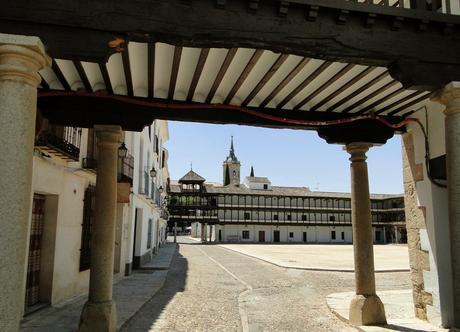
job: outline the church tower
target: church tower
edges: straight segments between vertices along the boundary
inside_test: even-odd
[[[233,141],[233,135],[231,138],[231,144],[229,154],[225,161],[223,163],[223,182],[224,186],[230,185],[234,185],[238,186],[240,183],[240,167],[241,167],[240,163],[236,157],[234,150]]]

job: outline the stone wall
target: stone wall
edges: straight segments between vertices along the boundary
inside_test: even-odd
[[[424,278],[423,271],[430,271],[429,255],[428,251],[423,250],[421,244],[420,230],[426,230],[426,212],[425,207],[419,206],[416,188],[416,182],[424,180],[423,168],[422,164],[416,164],[415,160],[414,143],[413,138],[411,133],[407,133],[402,136],[403,146],[402,152],[403,162],[404,192],[405,190],[405,208],[408,243],[411,274],[411,279],[413,287],[413,296],[416,317],[427,320],[427,305],[433,305],[432,295],[425,290]]]

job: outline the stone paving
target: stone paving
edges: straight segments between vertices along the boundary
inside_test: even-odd
[[[425,321],[415,318],[413,299],[411,290],[390,290],[377,292],[385,307],[386,316],[388,324],[383,326],[360,326],[359,329],[366,332],[406,331],[446,332],[449,330],[433,326]],[[348,321],[349,313],[349,304],[355,293],[353,292],[345,292],[343,293],[336,293],[332,294],[327,297],[327,303],[330,308],[338,317],[344,321]]]
[[[263,244],[219,244],[221,247],[283,267],[289,268],[324,271],[331,271],[354,272],[353,246],[346,244],[335,245],[331,244],[285,244],[281,245]],[[374,245],[375,272],[386,272],[409,271],[409,258],[407,245]]]
[[[135,271],[131,276],[123,278],[114,285],[113,295],[117,308],[117,325],[119,329],[150,299],[154,296],[163,285],[166,279],[167,273],[164,269],[170,263],[176,249],[176,245],[172,243],[167,243],[160,248],[159,253],[153,259],[149,266],[150,270],[145,270]],[[21,332],[49,332],[53,331],[66,332],[73,332],[77,330],[82,308],[87,298],[87,294],[74,299],[60,306],[52,307],[48,307],[27,316],[23,319],[21,326]]]
[[[228,250],[217,245],[201,244],[188,239],[178,238],[181,243],[177,254],[173,259],[164,287],[123,327],[122,332],[161,331],[214,331],[218,332],[233,331],[308,331],[319,332],[324,331],[345,332],[357,330],[341,320],[330,311],[326,303],[327,294],[354,290],[354,274],[347,272],[334,272],[312,271],[284,268]],[[382,272],[375,276],[378,290],[405,289],[410,287],[409,272],[389,273]]]

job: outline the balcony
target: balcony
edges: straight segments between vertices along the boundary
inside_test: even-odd
[[[78,161],[79,159],[81,138],[82,129],[81,128],[50,125],[38,134],[35,141],[35,145],[48,153],[56,156],[68,161]]]
[[[120,162],[119,172],[118,177],[118,182],[121,183],[130,183],[131,187],[133,184],[134,162],[134,157],[130,154],[128,153],[126,157],[121,159]]]

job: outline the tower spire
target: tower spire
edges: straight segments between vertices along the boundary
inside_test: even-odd
[[[234,162],[238,162],[238,160],[235,154],[234,146],[233,141],[233,136],[231,136],[231,143],[230,147],[229,156],[227,157],[227,161]]]

